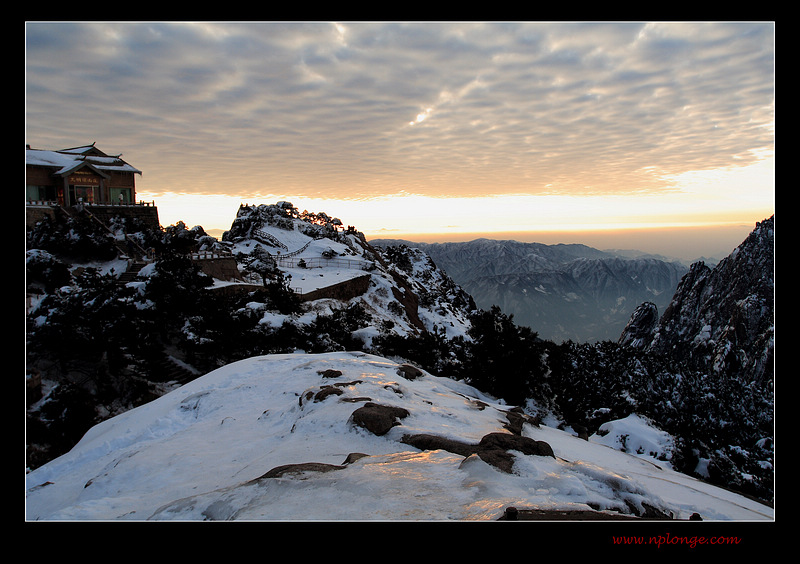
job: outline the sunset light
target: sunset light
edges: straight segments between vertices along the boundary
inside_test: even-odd
[[[26,144],[52,150],[93,142],[117,152],[144,173],[137,181],[138,198],[156,203],[164,226],[182,221],[218,234],[230,227],[240,203],[292,202],[300,209],[327,212],[370,236],[447,240],[453,237],[548,234],[567,236],[626,230],[751,226],[774,213],[774,25],[770,23],[530,23],[522,22],[384,23],[34,22],[26,24]]]
[[[83,21],[25,21],[25,279],[26,519],[30,521],[246,521],[267,523],[538,521],[555,527],[586,520],[639,529],[639,522],[685,530],[678,522],[775,523],[775,22],[769,21]],[[568,545],[568,558],[584,547],[592,559],[618,546],[726,544],[770,548],[761,525],[752,537],[728,534],[678,542],[590,527],[599,538]],[[405,540],[377,534],[378,549]]]

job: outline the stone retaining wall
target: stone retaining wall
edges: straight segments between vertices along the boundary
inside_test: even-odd
[[[89,205],[86,209],[106,225],[110,225],[110,221],[114,216],[137,218],[146,224],[156,229],[160,228],[157,206],[153,205]],[[51,219],[56,219],[58,213],[63,213],[57,205],[44,205],[26,205],[26,226],[31,228],[47,217]]]
[[[304,301],[311,301],[326,298],[346,300],[359,296],[365,293],[369,287],[371,275],[367,274],[356,278],[345,281],[312,291],[303,294],[300,298]]]
[[[38,223],[48,218],[52,220],[56,220],[56,208],[49,206],[26,206],[26,228],[33,228]]]
[[[157,206],[151,205],[127,205],[112,205],[108,206],[98,205],[91,205],[86,209],[108,226],[112,218],[117,216],[128,218],[135,218],[156,229],[160,228]]]
[[[235,258],[231,257],[221,257],[198,260],[193,262],[199,266],[202,272],[217,279],[226,281],[237,280],[244,280],[238,268]]]

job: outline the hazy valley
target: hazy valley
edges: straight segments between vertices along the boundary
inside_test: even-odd
[[[651,257],[639,252],[601,251],[584,245],[570,244],[549,245],[503,240],[480,239],[463,243],[426,244],[401,240],[377,239],[370,242],[376,246],[403,245],[419,248],[473,297],[478,307],[488,309],[494,304],[513,316],[516,322],[530,327],[546,340],[587,342],[617,339],[637,306],[646,301],[654,302],[661,312],[669,303],[680,279],[689,269],[684,264],[664,257]]]

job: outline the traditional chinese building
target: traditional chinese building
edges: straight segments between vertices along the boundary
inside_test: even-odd
[[[92,145],[60,150],[39,150],[26,145],[26,201],[54,203],[66,207],[80,203],[93,204],[97,203],[116,204],[134,203],[136,198],[135,187],[135,176],[142,172],[123,160],[120,155],[108,155]]]
[[[26,147],[26,224],[32,226],[47,216],[53,218],[60,212],[73,213],[78,207],[91,210],[91,214],[100,221],[106,222],[115,216],[136,218],[158,228],[159,224],[157,209],[154,202],[136,201],[135,177],[143,173],[123,160],[120,155],[107,155],[92,144],[63,150],[43,150]]]

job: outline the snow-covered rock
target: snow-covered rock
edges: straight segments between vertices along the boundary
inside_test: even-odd
[[[622,345],[629,346],[636,349],[644,347],[649,343],[659,318],[656,304],[649,302],[645,302],[636,308],[618,341]]]
[[[606,438],[586,441],[554,428],[523,423],[521,435],[550,445],[555,456],[526,455],[512,450],[507,454],[513,462],[512,472],[504,472],[474,454],[466,456],[443,449],[422,450],[403,442],[403,436],[425,434],[474,445],[489,433],[513,434],[507,428],[510,408],[460,381],[422,373],[408,380],[398,363],[363,353],[268,355],[236,362],[205,375],[154,401],[95,425],[71,451],[26,475],[26,517],[30,520],[496,520],[509,505],[520,509],[597,511],[610,515],[637,515],[650,508],[682,520],[697,512],[704,520],[772,520],[774,511],[766,506],[675,472],[648,453],[666,439],[639,420],[609,424]],[[370,402],[407,411],[385,434],[377,435],[354,423],[353,413]],[[642,454],[622,452],[605,444],[622,429],[628,446],[645,445]]]
[[[336,284],[369,275],[370,281],[367,291],[344,302],[361,304],[373,319],[372,330],[363,327],[359,334],[368,340],[378,333],[377,326],[389,323],[397,334],[413,334],[422,331],[441,331],[448,337],[464,336],[469,326],[468,315],[475,307],[473,300],[422,252],[406,248],[394,253],[370,245],[361,233],[352,228],[342,229],[341,221],[324,213],[298,212],[289,201],[271,205],[241,206],[230,230],[224,234],[223,240],[235,256],[250,255],[257,245],[266,246],[292,289],[305,296]],[[326,304],[323,299],[309,307],[321,311],[341,304]]]
[[[641,332],[638,336],[644,349],[653,353],[681,358],[694,368],[705,370],[710,374],[735,374],[740,381],[753,382],[756,387],[768,386],[772,379],[774,346],[774,215],[759,223],[742,244],[712,269],[701,262],[694,263],[689,271],[682,279],[669,305],[648,336]]]

